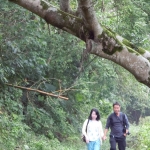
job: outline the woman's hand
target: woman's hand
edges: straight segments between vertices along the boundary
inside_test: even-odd
[[[87,137],[86,139],[86,143],[88,144],[89,143],[89,139]]]
[[[102,140],[106,140],[108,138],[104,135],[102,138]]]

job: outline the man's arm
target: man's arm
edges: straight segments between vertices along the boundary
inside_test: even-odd
[[[126,116],[124,116],[125,120],[126,132],[125,134],[128,134],[129,130],[129,122],[127,117],[125,113],[124,115]]]
[[[109,129],[105,129],[104,131],[104,135],[102,139],[105,140],[107,139],[107,135],[106,137],[108,130]]]
[[[102,139],[105,140],[106,140],[107,137],[106,136],[110,126],[110,115],[107,119],[107,121],[106,126],[104,131],[104,135]]]

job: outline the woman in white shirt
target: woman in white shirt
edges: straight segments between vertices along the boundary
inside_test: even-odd
[[[103,131],[102,124],[100,120],[100,115],[97,109],[93,108],[90,113],[89,118],[85,120],[85,121],[82,128],[82,134],[85,136],[88,150],[100,150],[100,146],[102,143],[102,138],[104,134]],[[86,130],[86,126],[87,128],[87,133]]]

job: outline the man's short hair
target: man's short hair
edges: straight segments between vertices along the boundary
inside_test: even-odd
[[[117,102],[115,102],[114,104],[113,102],[113,107],[116,105],[120,106],[121,105]]]

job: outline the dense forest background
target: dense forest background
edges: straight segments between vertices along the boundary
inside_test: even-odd
[[[127,150],[150,150],[150,143],[149,139],[150,131],[150,92],[149,88],[144,85],[137,82],[133,76],[121,67],[103,58],[99,58],[85,53],[85,43],[69,34],[61,30],[46,24],[46,22],[30,12],[18,6],[6,1],[0,0],[0,91],[0,150],[25,150],[29,149],[34,150],[85,150],[85,145],[81,140],[81,130],[83,122],[88,116],[91,109],[95,106],[100,112],[104,129],[107,116],[112,112],[112,103],[118,101],[122,107],[122,111],[126,113],[131,124],[130,131],[131,135],[127,137]],[[150,49],[150,0],[99,0],[94,2],[98,18],[102,21],[102,23],[129,40],[135,44],[146,49]],[[66,100],[29,90],[21,89],[21,87],[24,87],[64,96],[70,98]],[[102,150],[109,150],[109,143],[107,139],[102,146]],[[75,6],[76,1],[71,0],[72,10]],[[50,3],[55,5],[55,1],[51,0]],[[12,85],[21,86],[19,87],[13,87]]]

